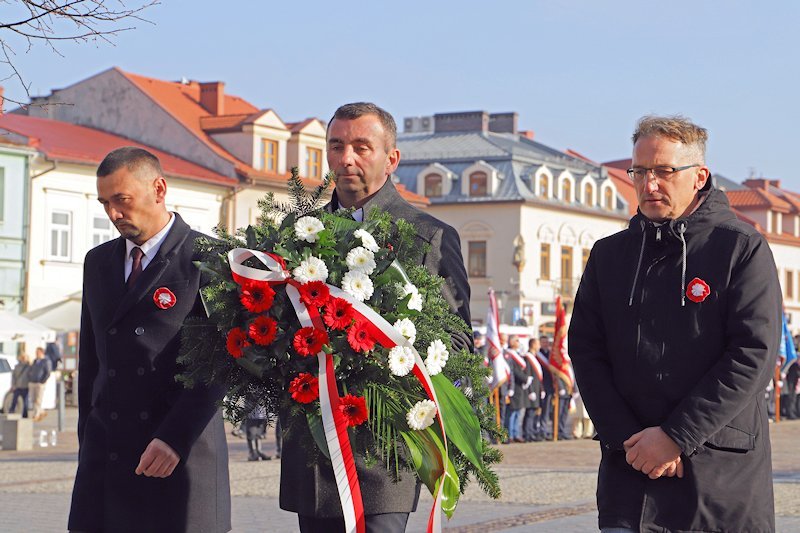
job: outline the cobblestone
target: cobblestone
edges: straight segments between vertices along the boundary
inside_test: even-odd
[[[444,530],[457,533],[490,532],[518,533],[525,532],[560,532],[596,531],[597,515],[594,500],[599,453],[596,442],[583,440],[552,443],[513,444],[500,447],[506,457],[497,469],[503,494],[499,501],[491,500],[473,483],[462,498],[454,518],[444,523]],[[68,414],[68,431],[60,433],[58,446],[24,452],[0,452],[0,501],[2,505],[0,531],[12,533],[64,531],[77,461],[77,441],[74,430],[75,414],[72,410]],[[229,437],[229,444],[234,533],[297,532],[296,515],[278,509],[280,460],[248,462],[244,440]],[[773,460],[777,529],[782,532],[800,531],[800,463],[796,451],[800,438],[800,420],[772,425]],[[423,491],[418,512],[411,514],[408,529],[409,533],[424,532],[432,498]],[[54,428],[54,416],[37,425],[37,430]],[[274,445],[268,441],[264,452],[275,455]],[[47,509],[46,514],[35,510]]]

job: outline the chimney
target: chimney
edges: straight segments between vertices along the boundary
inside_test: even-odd
[[[515,134],[518,132],[517,128],[518,114],[515,112],[510,112],[506,113],[498,113],[490,114],[489,119],[489,131],[496,133],[508,133]]]
[[[472,111],[472,112],[438,113],[434,115],[434,133],[453,132],[486,132],[489,128],[489,116],[487,112],[483,111]]]
[[[210,113],[215,116],[224,115],[224,82],[204,82],[200,83],[200,105]]]
[[[530,130],[523,130],[518,133],[522,136],[530,140],[534,140],[534,131]]]
[[[767,193],[770,186],[770,180],[762,178],[751,178],[746,180],[745,180],[743,184],[748,187],[754,189],[759,189],[763,190]]]

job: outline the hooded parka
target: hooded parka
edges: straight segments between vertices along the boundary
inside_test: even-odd
[[[640,213],[633,217],[628,229],[597,242],[592,251],[577,294],[569,334],[570,352],[583,399],[597,430],[602,452],[597,491],[600,527],[626,527],[643,532],[680,531],[774,531],[774,511],[768,424],[764,391],[774,370],[780,334],[781,294],[773,257],[766,240],[755,228],[736,219],[723,192],[713,188],[710,181],[701,193],[703,202],[691,215],[655,225]],[[652,480],[626,463],[623,442],[634,433],[657,425],[680,446],[685,476]]]

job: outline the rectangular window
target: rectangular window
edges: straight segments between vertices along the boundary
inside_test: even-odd
[[[469,182],[470,196],[488,196],[488,175],[484,172],[475,172],[469,176]]]
[[[779,234],[781,233],[780,220],[779,212],[771,211],[771,219],[772,233]]]
[[[5,190],[5,169],[0,166],[0,222],[3,222],[5,220],[4,215]]]
[[[566,294],[572,291],[573,268],[573,247],[563,246],[561,248],[561,270],[562,286]]]
[[[49,258],[55,260],[64,261],[68,261],[72,258],[70,252],[71,246],[71,212],[67,211],[53,210],[50,216],[50,231]]]
[[[475,277],[486,278],[486,268],[487,248],[486,241],[469,241],[468,246],[468,272],[470,277]]]
[[[263,144],[263,155],[262,166],[263,170],[268,171],[277,172],[278,166],[278,141],[264,139]]]
[[[106,215],[94,215],[93,219],[92,234],[92,246],[95,247],[114,238],[113,225]]]
[[[308,148],[307,151],[308,163],[308,167],[307,169],[309,178],[321,179],[322,177],[321,173],[322,169],[322,150],[315,148]]]
[[[551,276],[550,275],[550,244],[546,243],[541,244],[540,273],[540,278],[544,280],[549,280]]]
[[[795,296],[794,285],[794,271],[787,270],[785,273],[785,295],[787,300],[793,300]]]
[[[425,177],[425,196],[430,197],[441,197],[443,192],[442,183],[442,176],[435,174],[430,174]]]

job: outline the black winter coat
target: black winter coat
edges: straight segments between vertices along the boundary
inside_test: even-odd
[[[125,241],[121,237],[90,250],[85,259],[79,359],[79,418],[78,423],[79,459],[68,529],[88,532],[219,533],[230,531],[230,497],[227,447],[222,419],[216,402],[225,394],[221,387],[186,389],[174,379],[181,370],[177,363],[182,328],[187,315],[201,316],[202,308],[199,297],[200,271],[194,264],[194,240],[202,235],[194,231],[177,216],[157,253],[129,291],[124,282]],[[143,452],[153,438],[160,438],[177,452],[181,461],[169,477],[160,479],[133,473]],[[175,293],[175,305],[167,309],[156,307],[154,292],[163,286]]]
[[[781,295],[772,254],[766,240],[755,228],[735,218],[725,195],[708,184],[704,203],[692,214],[657,227],[638,213],[626,230],[595,243],[577,294],[569,334],[570,351],[583,399],[596,428],[602,447],[597,494],[600,527],[627,527],[642,531],[774,531],[774,511],[768,422],[763,392],[775,368],[780,332]],[[681,447],[685,476],[652,480],[626,464],[622,442],[641,429],[658,425]]]

